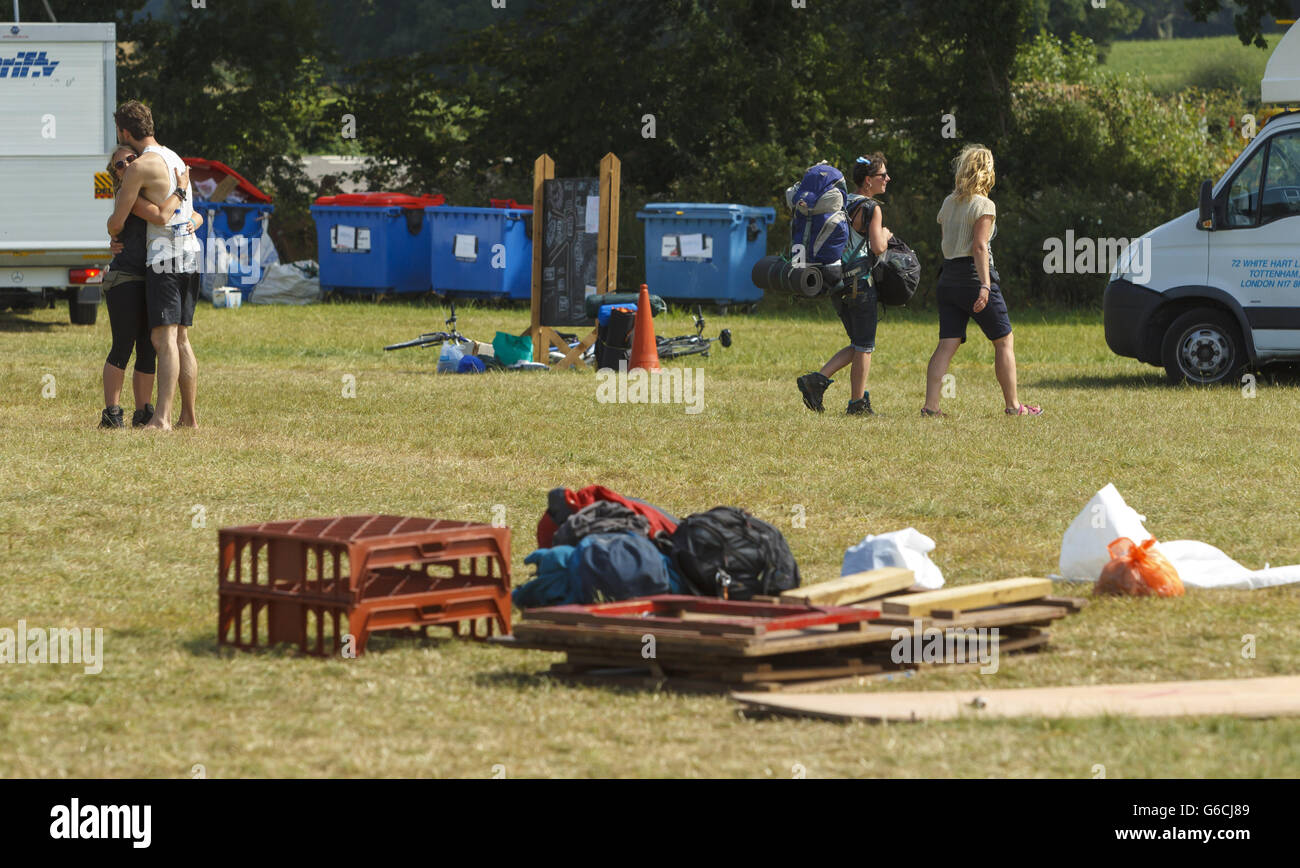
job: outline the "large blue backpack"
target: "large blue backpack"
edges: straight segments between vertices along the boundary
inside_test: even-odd
[[[786,197],[792,212],[791,229],[792,258],[797,262],[801,251],[804,265],[839,265],[849,237],[849,231],[845,209],[848,193],[844,177],[840,171],[824,162],[809,168],[800,182],[787,190]]]

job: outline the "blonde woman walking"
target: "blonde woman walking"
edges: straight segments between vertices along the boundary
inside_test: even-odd
[[[945,259],[936,292],[939,309],[939,342],[928,364],[925,403],[920,413],[924,417],[940,416],[939,403],[942,381],[959,346],[966,341],[967,324],[972,318],[995,347],[995,374],[1003,392],[1006,415],[1040,416],[1042,407],[1022,404],[1018,397],[1012,329],[989,244],[996,231],[996,206],[988,196],[996,182],[992,151],[975,144],[964,147],[954,162],[955,190],[945,199],[937,218],[942,228],[942,251]]]

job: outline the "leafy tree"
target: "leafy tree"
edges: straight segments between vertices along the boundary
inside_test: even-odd
[[[1262,19],[1290,19],[1294,17],[1289,0],[1232,0],[1239,10],[1232,16],[1236,31],[1243,45],[1248,45],[1252,43],[1261,48],[1266,48],[1268,44],[1263,34]],[[1223,0],[1186,0],[1186,6],[1196,21],[1205,21],[1211,15],[1219,13],[1224,7]]]

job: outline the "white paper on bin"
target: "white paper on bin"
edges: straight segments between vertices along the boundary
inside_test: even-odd
[[[454,257],[457,259],[474,261],[477,257],[477,236],[466,234],[456,234],[454,244]]]

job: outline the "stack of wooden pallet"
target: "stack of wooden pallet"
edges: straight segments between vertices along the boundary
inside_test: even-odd
[[[936,665],[981,665],[990,655],[1041,649],[1050,639],[1046,626],[1083,608],[1085,600],[1052,596],[1050,580],[1019,578],[918,593],[907,592],[914,582],[911,571],[888,567],[794,590],[784,596],[743,602],[667,595],[592,606],[567,606],[528,610],[511,635],[489,640],[501,646],[564,652],[565,662],[553,664],[549,674],[570,681],[703,692],[816,690],[866,677],[888,677]]]

